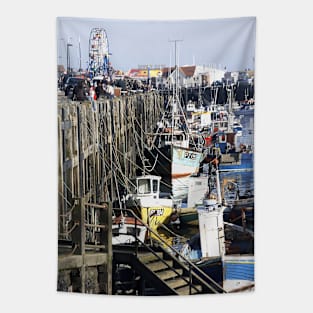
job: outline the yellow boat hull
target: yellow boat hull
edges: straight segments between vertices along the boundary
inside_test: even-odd
[[[168,223],[173,212],[173,209],[170,207],[150,207],[148,208],[141,208],[141,217],[143,221],[144,222],[149,225],[150,228],[154,231],[158,233],[158,229],[160,225]],[[158,239],[158,238],[154,233],[150,232],[150,238]]]

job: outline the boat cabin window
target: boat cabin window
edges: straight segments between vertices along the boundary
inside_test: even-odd
[[[173,138],[174,141],[184,141],[185,139],[185,138],[184,134],[179,134],[181,135],[174,135]]]
[[[214,112],[211,113],[211,118],[212,120],[216,120],[217,118],[216,117],[216,113]]]
[[[153,180],[153,193],[159,192],[158,191],[158,180]]]
[[[138,193],[141,194],[147,194],[151,193],[151,191],[150,180],[148,179],[139,179],[138,182]]]

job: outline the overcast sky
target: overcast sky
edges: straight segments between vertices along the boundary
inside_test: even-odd
[[[235,70],[254,69],[255,43],[256,21],[255,17],[200,20],[124,20],[85,18],[57,17],[57,52],[58,64],[63,64],[66,68],[66,43],[70,42],[73,46],[69,48],[70,53],[71,67],[79,68],[79,37],[81,49],[81,63],[83,68],[87,67],[89,47],[89,36],[92,28],[105,28],[109,43],[110,61],[115,69],[120,69],[124,71],[146,64],[157,65],[163,64],[167,66],[174,64],[174,44],[169,40],[183,40],[178,43],[179,65],[189,65],[193,64],[204,65],[214,65],[231,71]]]

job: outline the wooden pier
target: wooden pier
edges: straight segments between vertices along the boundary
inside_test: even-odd
[[[100,100],[81,102],[71,101],[60,95],[58,99],[58,175],[59,179],[58,190],[58,232],[59,246],[58,269],[58,291],[112,294],[112,252],[111,235],[112,207],[122,207],[122,189],[129,190],[131,183],[130,178],[134,178],[138,172],[142,170],[138,157],[143,163],[144,140],[149,141],[147,134],[152,133],[164,107],[164,101],[163,97],[153,92],[145,93]]]

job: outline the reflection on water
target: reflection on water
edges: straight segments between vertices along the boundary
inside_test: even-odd
[[[223,182],[223,180],[230,180],[235,182],[238,187],[240,196],[245,196],[249,194],[252,196],[254,195],[254,171],[244,171],[246,172],[241,171],[241,172],[237,171],[234,171],[230,172],[221,172],[220,175],[221,182]],[[225,195],[226,200],[228,200],[227,195],[231,196],[231,193],[226,192]]]

